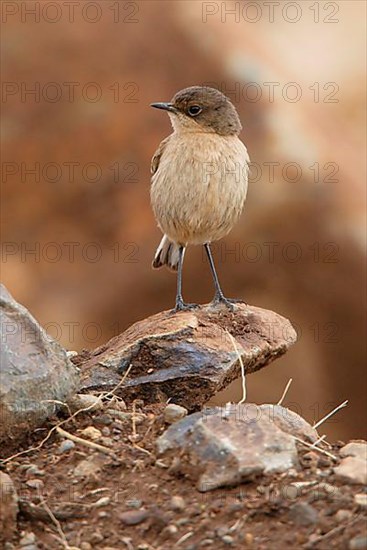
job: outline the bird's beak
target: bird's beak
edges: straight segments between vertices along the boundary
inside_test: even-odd
[[[165,110],[171,112],[177,112],[177,110],[172,103],[167,103],[161,102],[159,103],[154,103],[150,104],[150,106],[155,108]]]

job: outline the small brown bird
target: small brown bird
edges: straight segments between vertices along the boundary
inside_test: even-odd
[[[204,244],[215,285],[215,294],[212,304],[224,303],[232,309],[235,301],[225,298],[219,283],[210,249],[210,243],[227,235],[239,218],[245,201],[248,183],[248,168],[249,158],[246,147],[238,137],[242,127],[236,110],[230,100],[218,90],[208,87],[193,86],[177,92],[170,103],[154,103],[150,106],[168,111],[174,131],[161,142],[152,160],[151,167],[152,174],[151,203],[158,225],[164,234],[153,261],[153,267],[158,268],[165,265],[178,272],[175,311],[196,307],[195,304],[185,304],[182,297],[182,268],[185,249],[190,244]]]

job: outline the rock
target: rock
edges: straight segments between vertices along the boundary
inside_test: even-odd
[[[34,478],[36,479],[31,479],[27,481],[26,480],[26,485],[30,488],[39,490],[40,492],[44,487],[44,483],[42,480],[38,479]]]
[[[367,550],[367,536],[358,536],[349,541],[349,550]]]
[[[75,444],[73,441],[66,439],[64,439],[60,444],[57,450],[57,454],[61,454],[75,448]]]
[[[96,396],[92,394],[77,394],[72,396],[68,399],[67,403],[72,413],[82,410],[86,409],[89,411],[94,411],[99,410],[103,408],[103,401]]]
[[[338,523],[343,523],[350,520],[353,515],[353,513],[349,510],[347,510],[341,509],[337,511],[335,515],[335,518]]]
[[[367,508],[367,494],[365,493],[359,493],[354,496],[355,505],[356,503],[360,508],[365,509]]]
[[[312,506],[304,502],[300,502],[295,504],[290,508],[289,515],[290,520],[297,525],[302,526],[308,526],[316,524],[318,521],[318,514],[316,510]]]
[[[182,473],[196,480],[200,491],[205,492],[223,486],[235,485],[263,473],[272,473],[283,472],[298,465],[297,451],[294,439],[288,434],[283,432],[263,414],[257,405],[249,404],[242,404],[208,409],[202,412],[192,414],[170,426],[163,435],[158,438],[157,443],[158,453],[172,459],[177,473]]]
[[[201,306],[195,310],[180,312],[176,314],[166,311],[148,318],[133,325],[126,331],[87,355],[85,353],[72,359],[81,369],[81,389],[86,392],[96,389],[100,391],[117,385],[128,368],[132,367],[121,391],[125,400],[140,397],[146,402],[166,401],[168,397],[174,398],[175,403],[186,407],[191,410],[199,408],[215,394],[241,375],[241,369],[237,353],[241,353],[246,375],[258,370],[282,355],[296,340],[296,334],[289,321],[274,312],[239,303],[233,313],[224,307]],[[234,337],[236,349],[228,332]]]
[[[87,427],[81,431],[81,436],[91,440],[94,441],[99,440],[102,436],[102,435],[101,431],[97,429],[92,426]]]
[[[104,457],[98,455],[92,455],[78,463],[78,465],[74,468],[73,473],[74,477],[96,478],[97,474],[100,472],[105,461]]]
[[[122,513],[118,516],[120,520],[121,521],[126,525],[137,525],[141,523],[146,520],[149,516],[149,514],[148,510],[142,509],[144,510],[135,510],[127,511]]]
[[[353,484],[367,484],[367,463],[364,459],[358,458],[354,456],[348,456],[345,458],[343,458],[340,464],[333,469],[337,479],[341,481]]]
[[[172,424],[183,418],[188,414],[188,410],[185,408],[179,405],[173,404],[168,404],[164,410],[164,421],[169,424]]]
[[[111,498],[107,496],[106,497],[102,497],[94,503],[93,507],[98,508],[103,507],[109,505],[111,501]]]
[[[282,431],[288,433],[305,441],[314,443],[319,437],[318,433],[309,423],[296,413],[286,408],[279,405],[267,404],[259,405],[260,410],[264,412],[269,420],[274,422]]]
[[[16,302],[3,285],[0,285],[1,340],[2,344],[0,362],[0,441],[19,438],[30,431],[42,425],[47,418],[55,413],[60,406],[54,401],[65,402],[76,389],[78,382],[77,370],[68,358],[65,350],[47,334],[25,308]]]
[[[32,532],[27,532],[23,534],[19,542],[20,547],[26,547],[35,545],[36,541],[36,537],[34,533]]]
[[[171,509],[175,511],[180,511],[184,510],[186,505],[185,501],[182,497],[178,495],[174,495],[171,499],[170,506]]]
[[[5,540],[11,539],[15,533],[17,529],[18,500],[16,489],[10,476],[6,473],[0,470],[0,527],[1,525],[0,534],[0,543],[1,541],[2,535]]]
[[[234,542],[234,538],[232,536],[228,535],[224,535],[221,540],[226,544],[228,545],[232,545]]]
[[[367,443],[364,441],[351,441],[340,449],[340,457],[346,457],[350,456],[359,458],[363,460],[367,461]]]

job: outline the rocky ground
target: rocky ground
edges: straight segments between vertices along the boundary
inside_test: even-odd
[[[299,444],[299,466],[280,474],[259,475],[250,481],[231,488],[220,488],[207,492],[199,492],[193,479],[177,472],[171,460],[157,456],[156,440],[167,427],[164,417],[164,405],[142,406],[137,402],[129,410],[120,398],[108,396],[98,411],[81,413],[67,421],[68,413],[26,439],[21,447],[7,448],[7,456],[39,445],[52,427],[65,420],[61,427],[69,434],[82,438],[87,444],[72,441],[54,431],[39,449],[5,460],[4,467],[14,484],[18,496],[19,510],[17,525],[12,525],[12,504],[6,505],[4,520],[8,531],[14,533],[3,546],[6,550],[22,548],[21,550],[78,548],[82,550],[153,549],[245,548],[262,550],[288,548],[360,550],[367,547],[366,528],[366,514],[367,496],[361,485],[335,473],[333,468],[342,460],[340,450],[343,444],[339,443],[327,448],[337,459]],[[103,452],[88,445],[88,441],[103,446]]]
[[[0,294],[2,342],[0,400],[0,546],[6,550],[152,550],[230,548],[261,550],[296,549],[367,550],[367,443],[363,441],[330,444],[301,417],[280,404],[247,404],[244,391],[242,403],[206,408],[207,399],[241,375],[244,389],[246,375],[263,367],[282,354],[297,340],[289,321],[273,312],[241,304],[234,312],[212,310],[206,306],[189,313],[164,312],[136,324],[97,350],[76,355],[65,351],[46,334],[31,315],[2,286]]]

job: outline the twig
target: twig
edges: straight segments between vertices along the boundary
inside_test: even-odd
[[[326,533],[322,535],[310,542],[307,543],[302,547],[308,550],[312,548],[317,544],[320,542],[330,538],[335,535],[341,531],[342,531],[354,524],[359,518],[360,520],[360,516],[358,515],[350,520],[347,524],[343,525],[340,525],[330,530]]]
[[[69,550],[71,548],[68,543],[65,535],[63,531],[60,523],[53,513],[51,509],[49,507],[47,503],[41,495],[40,496],[40,503],[43,508],[50,518],[54,524],[61,539],[61,541],[65,549],[65,550]]]
[[[79,414],[83,412],[86,412],[96,406],[96,403],[92,403],[86,407],[78,410],[73,415],[62,421],[49,430],[47,436],[37,445],[28,449],[19,452],[1,461],[3,465],[17,457],[39,450],[47,441],[56,429],[74,418]],[[123,377],[115,387],[110,391],[105,393],[101,393],[98,397],[99,400],[105,399],[114,393],[125,381],[133,365],[130,365],[126,371]]]
[[[337,457],[334,455],[325,450],[318,447],[313,444],[310,444],[297,437],[293,435],[292,436],[295,440],[312,449],[312,450],[316,450],[328,456],[334,460],[337,461]]]
[[[193,535],[194,533],[193,531],[189,531],[184,535],[176,542],[175,547],[179,546],[180,545]]]
[[[293,380],[294,379],[290,378],[286,386],[280,399],[277,404],[277,405],[281,405],[283,402],[285,398],[291,384]]]
[[[341,404],[330,412],[324,417],[316,423],[313,426],[314,429],[317,429],[318,427],[332,416],[341,409],[347,406],[348,402],[348,399]]]
[[[245,371],[242,359],[242,357],[239,352],[237,348],[236,343],[232,335],[227,329],[226,331],[229,336],[231,340],[236,353],[237,353],[238,359],[240,363],[241,369],[242,390],[242,399],[240,400],[238,404],[243,404],[246,400],[246,393],[247,395],[246,388]]]
[[[114,458],[118,458],[116,454],[110,449],[106,447],[96,443],[79,437],[69,433],[63,429],[58,425],[55,430],[63,437],[69,439],[74,442],[96,450],[114,457]]]

